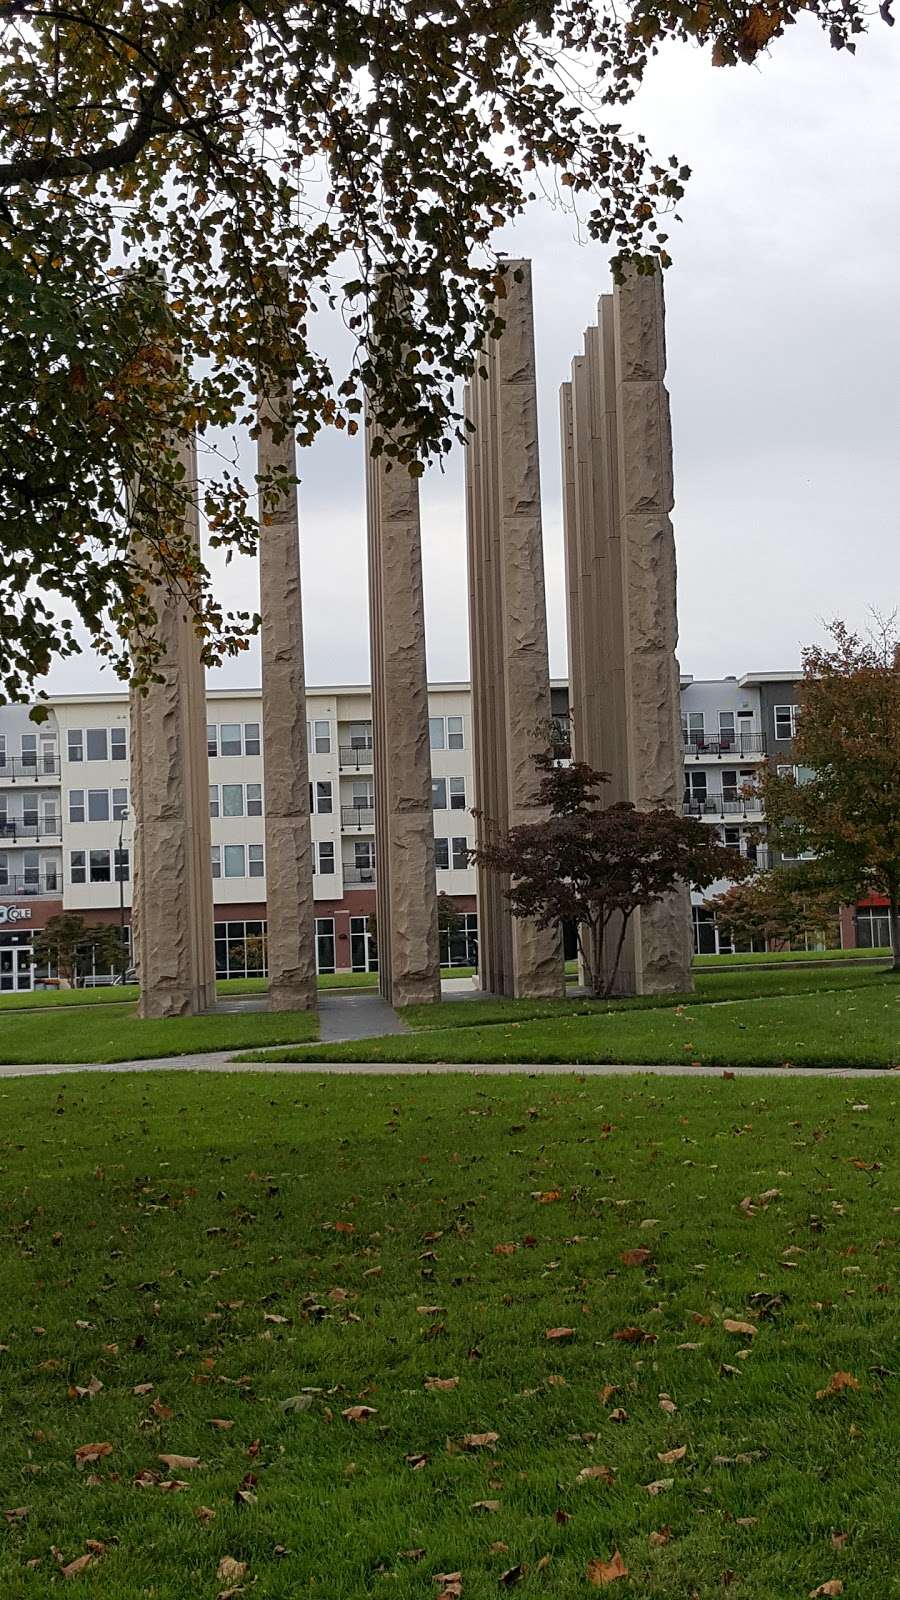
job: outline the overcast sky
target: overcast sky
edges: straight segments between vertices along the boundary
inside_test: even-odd
[[[897,466],[900,433],[900,37],[876,21],[854,57],[833,52],[811,21],[796,26],[760,67],[713,71],[706,55],[673,47],[653,68],[626,125],[644,132],[659,157],[675,153],[694,170],[679,225],[669,229],[674,264],[666,275],[668,367],[674,439],[681,668],[699,678],[795,667],[802,644],[821,637],[823,620],[837,615],[862,628],[871,605],[889,611],[900,601],[900,527]],[[331,433],[299,459],[307,682],[318,684],[369,680],[362,442]],[[552,672],[566,671],[557,393],[610,278],[605,249],[576,241],[572,219],[542,203],[502,236],[501,249],[533,259],[545,545]],[[429,668],[433,680],[468,676],[463,477],[459,450],[444,473],[427,474],[422,496]],[[55,671],[48,686],[58,692],[95,689],[114,681],[86,657]],[[256,589],[253,565],[242,560],[221,577],[225,602],[246,607]],[[216,686],[259,683],[258,652],[210,676]]]

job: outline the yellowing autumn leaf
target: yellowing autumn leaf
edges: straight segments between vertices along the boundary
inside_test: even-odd
[[[462,1447],[467,1450],[485,1449],[495,1451],[499,1438],[499,1433],[489,1431],[481,1434],[465,1434],[461,1440]]]
[[[810,1600],[815,1600],[815,1597],[834,1597],[843,1594],[843,1584],[841,1580],[837,1579],[833,1579],[825,1582],[809,1592],[810,1596]]]
[[[173,1471],[182,1470],[196,1470],[203,1464],[200,1458],[176,1454],[160,1454],[157,1458]]]
[[[221,1580],[230,1580],[237,1581],[244,1577],[247,1571],[247,1563],[237,1560],[230,1556],[225,1556],[220,1560],[215,1577]]]
[[[625,1266],[634,1267],[643,1265],[651,1258],[651,1252],[648,1248],[642,1247],[638,1247],[620,1253],[620,1260]]]
[[[665,1452],[657,1453],[657,1459],[664,1464],[673,1464],[684,1459],[688,1447],[685,1445]]]
[[[674,1483],[674,1479],[664,1479],[662,1480],[655,1480],[642,1486],[646,1492],[653,1496],[655,1496],[672,1488]]]
[[[597,1559],[591,1561],[588,1566],[587,1573],[588,1581],[595,1586],[603,1586],[621,1578],[628,1576],[628,1569],[617,1549],[608,1561]]]
[[[823,1389],[816,1391],[816,1398],[821,1399],[841,1392],[848,1389],[853,1390],[860,1390],[860,1381],[851,1373],[839,1370],[833,1374],[828,1385]]]
[[[545,1338],[551,1340],[560,1340],[572,1338],[575,1334],[574,1328],[566,1327],[556,1327],[545,1331]]]
[[[615,1477],[613,1470],[605,1465],[596,1464],[587,1466],[581,1469],[577,1475],[576,1482],[580,1482],[597,1479],[609,1485],[613,1484]]]
[[[344,1409],[341,1414],[344,1419],[359,1423],[365,1422],[371,1417],[377,1414],[377,1409],[364,1405],[355,1405]]]
[[[743,1321],[727,1318],[723,1320],[723,1327],[726,1332],[745,1337],[754,1338],[758,1330],[756,1325]]]
[[[448,1378],[430,1377],[426,1377],[424,1381],[424,1386],[427,1391],[449,1391],[453,1390],[458,1386],[460,1381],[458,1376]]]
[[[80,1465],[94,1462],[111,1454],[113,1449],[112,1443],[107,1442],[85,1444],[76,1448],[74,1452],[75,1462]]]

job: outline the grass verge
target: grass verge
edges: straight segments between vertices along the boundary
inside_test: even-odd
[[[295,1051],[277,1051],[268,1059],[379,1063],[406,1062],[427,1064],[520,1063],[524,1065],[612,1063],[676,1063],[731,1066],[765,1065],[890,1067],[900,1063],[900,984],[884,978],[881,983],[851,990],[738,1001],[725,1006],[697,1005],[552,1016],[480,1027],[438,1028]]]
[[[257,1600],[437,1597],[443,1574],[461,1572],[463,1600],[491,1600],[508,1587],[553,1600],[595,1594],[588,1567],[619,1552],[629,1575],[613,1587],[616,1597],[793,1600],[836,1580],[849,1600],[882,1600],[896,1591],[897,1354],[897,1083],[802,1083],[441,1079],[125,1078],[109,1075],[3,1085],[3,1403],[0,1441],[0,1593],[30,1600],[52,1593],[62,1565],[91,1556],[79,1586],[96,1600],[182,1600],[240,1589]],[[75,1452],[90,1443],[106,1452],[78,1466]]]
[[[726,968],[730,965],[738,965],[762,963],[797,963],[821,961],[850,961],[857,959],[889,958],[891,954],[890,948],[871,948],[860,947],[848,949],[834,949],[805,951],[753,952],[718,955],[706,954],[693,956],[694,967],[717,967]]]
[[[0,1027],[0,1063],[11,1065],[37,1063],[114,1063],[118,1061],[314,1040],[319,1030],[316,1017],[304,1012],[253,1012],[146,1021],[135,1017],[133,1005],[119,1004],[77,1010],[73,1008],[35,1015],[24,1012],[4,1014]]]

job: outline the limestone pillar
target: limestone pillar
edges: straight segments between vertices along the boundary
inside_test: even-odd
[[[367,503],[375,816],[377,939],[380,993],[392,1006],[431,1001],[441,998],[423,590],[418,483],[403,466],[367,454]]]
[[[154,593],[158,633],[164,650],[158,666],[160,682],[151,683],[143,693],[132,688],[130,703],[131,742],[130,803],[134,822],[132,927],[140,985],[139,1015],[150,1018],[190,1015],[211,1009],[215,1003],[215,986],[205,684],[199,641],[184,605],[160,584]],[[193,442],[184,451],[186,516],[196,542],[198,536],[196,454]]]
[[[664,308],[661,276],[629,273],[624,286],[599,300],[597,325],[586,330],[583,355],[573,360],[571,385],[564,385],[561,397],[565,539],[574,756],[609,774],[604,803],[627,800],[644,809],[661,803],[679,810],[683,789],[677,632],[675,548],[671,519],[673,488],[669,404],[665,384]],[[631,918],[615,983],[616,993],[647,993],[692,987],[689,895],[686,888]],[[618,940],[615,925],[607,935],[607,961]]]
[[[259,554],[265,818],[268,990],[271,1010],[312,1010],[317,1004],[314,912],[297,486],[294,481],[268,494],[261,505]],[[296,470],[295,441],[292,427],[281,435],[277,419],[288,409],[289,395],[262,401],[259,408],[258,476],[274,472],[294,478]]]
[[[547,747],[551,713],[543,559],[534,338],[530,262],[509,261],[505,279],[506,295],[497,308],[506,325],[499,341],[492,341],[483,356],[488,378],[475,377],[467,387],[467,414],[474,426],[467,450],[467,517],[474,770],[480,840],[494,827],[502,834],[509,827],[544,818],[537,800],[538,777],[533,757]],[[531,920],[512,918],[499,876],[478,868],[479,966],[482,986],[491,992],[528,998],[564,994],[564,971],[560,936],[556,930],[539,930]]]

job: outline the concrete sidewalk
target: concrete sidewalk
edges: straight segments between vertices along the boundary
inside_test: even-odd
[[[747,1077],[814,1077],[855,1079],[888,1078],[900,1072],[898,1068],[735,1067],[731,1070],[713,1066],[687,1067],[683,1064],[580,1064],[562,1063],[541,1065],[508,1063],[488,1064],[344,1063],[307,1061],[238,1063],[234,1060],[235,1050],[112,1063],[0,1065],[0,1079],[83,1072],[198,1071],[229,1073],[274,1073],[326,1075],[444,1075],[448,1074],[554,1076],[630,1076],[653,1075],[689,1078],[722,1077],[726,1071],[737,1080]],[[272,1051],[289,1047],[273,1045]]]

